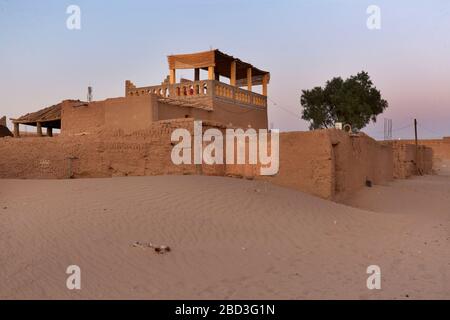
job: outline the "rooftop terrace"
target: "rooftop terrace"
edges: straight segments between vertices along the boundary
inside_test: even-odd
[[[245,106],[261,108],[267,107],[267,86],[270,80],[270,73],[257,68],[249,63],[240,60],[224,53],[216,49],[214,50],[190,54],[172,55],[168,56],[168,62],[170,74],[166,80],[160,85],[141,87],[137,87],[131,82],[127,80],[125,91],[126,96],[132,96],[150,94],[155,94],[165,98],[184,100],[211,105],[214,100],[219,99]],[[194,69],[194,80],[181,79],[177,84],[176,79],[176,70],[181,69]],[[200,80],[200,70],[208,70],[208,80]],[[262,94],[252,92],[252,87],[258,85],[262,85]],[[220,76],[229,78],[229,84],[220,81]]]

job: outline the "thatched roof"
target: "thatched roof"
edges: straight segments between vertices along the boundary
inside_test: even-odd
[[[36,122],[41,122],[43,127],[48,127],[59,128],[61,119],[61,110],[62,102],[45,108],[35,112],[26,114],[16,119],[11,119],[14,123],[18,123],[28,125],[36,126]],[[66,100],[71,104],[76,106],[77,105],[85,104],[86,103],[79,100]]]
[[[215,72],[230,79],[231,73],[231,62],[236,61],[236,80],[238,83],[247,81],[247,69],[251,67],[252,71],[253,84],[261,84],[261,80],[264,75],[268,75],[270,78],[270,73],[257,68],[250,64],[232,56],[224,53],[217,49],[208,51],[188,54],[181,54],[168,56],[169,69],[193,69],[198,68],[207,70],[209,66],[215,66]]]

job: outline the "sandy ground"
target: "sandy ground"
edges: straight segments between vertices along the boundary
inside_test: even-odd
[[[182,176],[66,180],[0,180],[0,299],[28,298],[37,299],[117,298],[132,299],[316,299],[329,298],[348,299],[409,299],[450,298],[450,177],[429,176],[393,182],[389,185],[366,188],[342,205],[262,182],[219,177]],[[81,269],[81,290],[69,291],[66,286],[66,267],[77,264]],[[368,290],[366,269],[370,264],[381,267],[382,290]],[[153,250],[132,246],[137,241],[171,246],[172,252],[157,255]]]

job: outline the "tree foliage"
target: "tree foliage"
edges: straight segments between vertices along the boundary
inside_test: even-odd
[[[310,130],[322,128],[328,128],[333,127],[336,122],[340,122],[351,125],[353,129],[359,130],[365,126],[371,121],[376,122],[376,116],[384,111],[388,106],[388,102],[382,98],[380,91],[374,86],[367,72],[362,71],[356,75],[344,80],[340,77],[336,77],[326,83],[325,87],[315,87],[310,90],[303,90],[300,101],[303,109],[301,118],[310,122]]]

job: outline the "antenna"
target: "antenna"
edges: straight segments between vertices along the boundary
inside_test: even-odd
[[[392,119],[386,118],[384,118],[384,140],[392,140]]]
[[[92,102],[93,98],[93,91],[91,86],[88,86],[87,100],[88,102]]]

